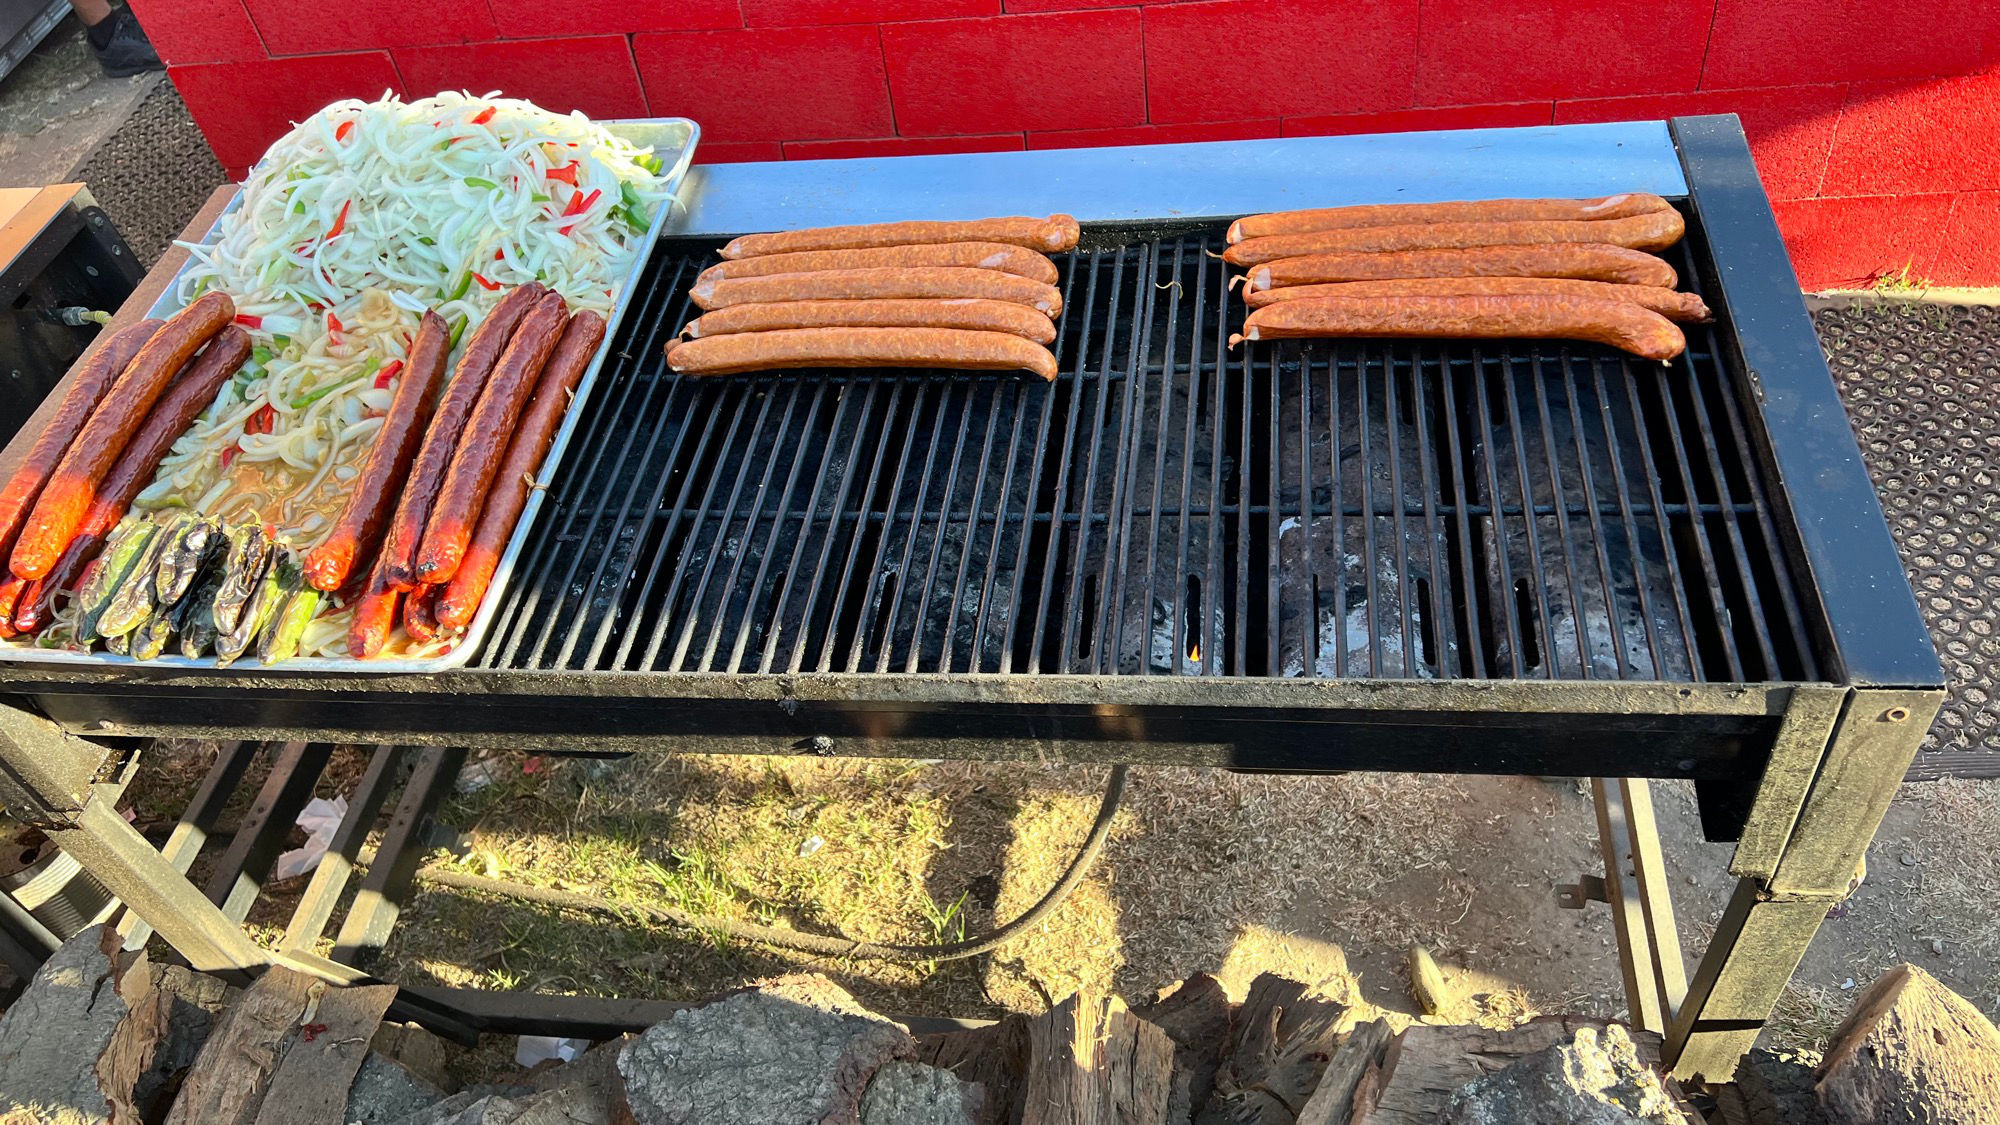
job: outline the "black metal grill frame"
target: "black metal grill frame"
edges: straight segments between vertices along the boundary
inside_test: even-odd
[[[1722,681],[1325,678],[1218,675],[970,675],[956,672],[716,674],[684,671],[631,673],[480,668],[423,676],[9,666],[0,670],[0,689],[25,698],[73,731],[85,733],[524,747],[762,752],[801,750],[857,754],[1173,762],[1303,770],[1371,768],[1600,775],[1611,752],[1621,775],[1707,780],[1725,832],[1786,729],[1786,713],[1809,679]],[[1694,346],[1740,376],[1736,397],[1713,404],[1749,431],[1767,506],[1716,514],[1711,546],[1742,550],[1774,538],[1797,580],[1798,617],[1821,684],[1932,687],[1941,677],[1805,313],[1739,129],[1726,118],[1674,123],[1691,190],[1690,274],[1724,318]]]

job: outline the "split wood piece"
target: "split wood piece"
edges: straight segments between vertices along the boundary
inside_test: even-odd
[[[1023,1096],[1031,1049],[1027,1016],[1012,1015],[986,1027],[921,1036],[917,1040],[917,1061],[951,1072],[962,1081],[981,1085],[985,1089],[990,1119],[1003,1125],[1022,1120]]]
[[[1505,1067],[1519,1059],[1571,1039],[1579,1028],[1603,1029],[1607,1021],[1563,1016],[1540,1017],[1512,1029],[1498,1030],[1469,1026],[1414,1025],[1401,1034],[1362,1080],[1354,1095],[1352,1125],[1434,1125],[1454,1093],[1467,1083]],[[1653,1032],[1634,1031],[1632,1035],[1641,1061],[1657,1067],[1662,1038]]]
[[[1164,1125],[1172,1083],[1174,1044],[1164,1031],[1136,1016],[1119,998],[1076,993],[1028,1025],[1030,1056],[1022,1097],[1023,1115],[1019,1125]]]
[[[158,1121],[165,1115],[218,1018],[240,991],[223,980],[179,965],[155,964],[143,955],[127,969],[121,991],[130,1009],[95,1066],[114,1121]]]
[[[1216,1076],[1231,1042],[1234,1020],[1234,1007],[1220,983],[1213,976],[1203,973],[1186,979],[1150,1004],[1135,1009],[1135,1014],[1161,1028],[1175,1043],[1175,1064],[1168,1119],[1174,1122],[1192,1122],[1195,1113],[1207,1103],[1213,1091]]]
[[[371,1051],[401,1066],[413,1074],[436,1086],[448,1088],[454,1083],[449,1068],[453,1052],[443,1039],[415,1023],[383,1023],[377,1028],[369,1046]]]
[[[1388,1021],[1378,1019],[1357,1027],[1347,1035],[1328,1063],[1318,1086],[1299,1113],[1296,1125],[1349,1125],[1352,1119],[1354,1096],[1365,1075],[1379,1066],[1394,1035]]]
[[[342,1125],[351,1087],[381,1020],[399,990],[394,984],[326,989],[309,1021],[301,1027],[279,1064],[257,1116],[257,1125]]]
[[[338,990],[315,978],[280,966],[267,969],[222,1017],[197,1058],[166,1121],[168,1125],[251,1125],[256,1122],[340,1121],[347,1092],[381,1015],[396,990],[391,986]],[[323,1082],[313,1071],[338,1069],[341,1075],[329,1116],[307,1110],[286,1091],[276,1091],[275,1078],[283,1070],[286,1087],[302,1083],[308,1096]],[[287,1066],[290,1054],[304,1049],[298,1065]],[[321,1035],[340,1042],[319,1043]],[[271,1115],[262,1114],[268,1102]]]
[[[1291,1125],[1320,1082],[1323,1073],[1344,1032],[1356,1022],[1347,1005],[1308,995],[1306,985],[1267,972],[1255,979],[1234,1020],[1236,1034],[1230,1056],[1216,1076],[1214,1097],[1195,1119],[1197,1125]]]
[[[1994,1121],[2000,1105],[2000,1032],[1978,1009],[1919,968],[1904,963],[1881,977],[1864,992],[1834,1037],[1820,1069],[1818,1100],[1831,1125],[1852,1125],[1888,1121],[1979,1122]]]
[[[106,1122],[105,1106],[119,1091],[103,1087],[96,1067],[102,1055],[112,1046],[128,1012],[118,954],[119,938],[108,926],[89,927],[60,946],[34,975],[25,991],[0,1017],[0,1122],[72,1119],[78,1122]],[[114,1064],[114,1083],[130,1084],[137,1068]]]

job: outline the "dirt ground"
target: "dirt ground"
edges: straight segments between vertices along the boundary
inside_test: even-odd
[[[1464,1016],[1503,1020],[1532,1010],[1617,1015],[1624,1007],[1607,908],[1561,909],[1554,888],[1599,869],[1588,786],[1573,779],[1362,774],[1306,779],[1155,767],[1135,770],[1105,858],[1057,915],[1001,952],[965,961],[914,965],[821,961],[640,921],[571,914],[444,888],[419,890],[380,967],[391,978],[499,988],[694,999],[795,966],[826,971],[883,1012],[969,1016],[1038,1009],[1083,985],[1107,986],[1137,1000],[1196,971],[1216,971],[1239,993],[1258,971],[1283,971],[1338,997],[1414,1015],[1404,968],[1412,944],[1432,949],[1466,1002]],[[451,801],[441,814],[452,838],[435,859],[480,874],[592,893],[614,903],[645,903],[871,940],[927,943],[980,933],[1020,913],[1056,881],[1097,810],[1103,770],[1083,767],[693,756],[561,760],[500,753],[472,763],[491,783]],[[1858,988],[1898,961],[1917,962],[1992,1014],[2000,1015],[2000,939],[1990,889],[2000,883],[2000,783],[1946,781],[1905,787],[1870,854],[1868,882],[1826,924],[1795,979],[1767,1043],[1812,1046],[1834,1028]],[[1733,882],[1724,870],[1731,848],[1702,841],[1690,787],[1657,783],[1655,794],[1684,945],[1699,951]],[[197,778],[208,751],[185,747],[156,756],[146,820]],[[276,885],[255,916],[274,937],[303,879]],[[323,795],[351,786],[363,759],[349,752],[329,772]]]

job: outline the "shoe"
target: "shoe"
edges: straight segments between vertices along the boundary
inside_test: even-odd
[[[106,20],[112,25],[105,47],[99,48],[86,29],[92,53],[108,77],[125,77],[162,69],[163,64],[135,17],[127,9],[118,8]]]

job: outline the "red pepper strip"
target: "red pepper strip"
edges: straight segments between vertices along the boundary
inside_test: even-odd
[[[344,202],[335,222],[331,227],[325,237],[327,241],[341,234],[346,224],[352,200]]]
[[[344,325],[332,310],[328,310],[325,315],[326,323],[330,343],[339,344],[339,334],[344,331]]]
[[[261,316],[250,314],[237,314],[234,318],[235,323],[244,327],[252,329],[260,328],[262,324]]]
[[[601,190],[594,189],[587,194],[579,193],[573,194],[568,205],[562,213],[562,217],[568,217],[578,215],[589,209],[602,195]]]
[[[499,261],[504,259],[504,249],[496,249],[496,250],[492,260]]]
[[[235,458],[241,453],[240,445],[233,444],[222,451],[221,457],[221,466],[225,471],[229,468]]]
[[[497,111],[495,107],[489,106],[476,115],[471,120],[471,124],[478,125],[482,125],[493,119]]]
[[[342,122],[337,128],[335,135],[336,141],[344,141],[351,132],[354,127],[354,122],[350,120]]]
[[[545,173],[548,179],[564,182],[573,187],[577,187],[577,171],[579,167],[579,162],[574,160],[559,168],[551,168]]]
[[[472,272],[470,276],[485,289],[491,291],[496,291],[502,287],[500,283],[488,279],[476,272]]]
[[[245,434],[269,434],[273,432],[276,416],[276,412],[271,403],[267,403],[251,415],[245,425]]]
[[[403,360],[392,360],[383,367],[376,375],[373,383],[374,389],[386,389],[391,381],[400,371],[404,365]]]

